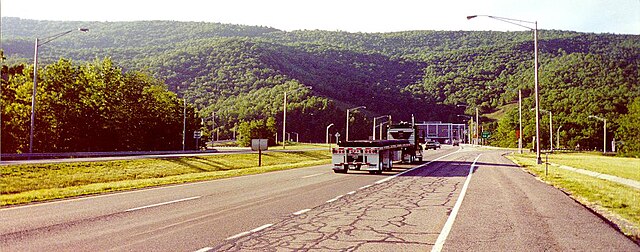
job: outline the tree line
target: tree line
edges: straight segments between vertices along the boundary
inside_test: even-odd
[[[57,62],[38,69],[38,81],[36,101],[34,138],[33,148],[34,152],[118,151],[177,150],[182,148],[183,117],[185,112],[184,103],[175,93],[169,91],[165,84],[145,73],[137,71],[124,72],[109,59],[81,65],[74,65],[71,60],[62,59]],[[1,101],[2,113],[2,151],[6,153],[26,153],[29,149],[30,122],[33,79],[33,65],[2,66],[2,97]],[[200,128],[201,122],[193,104],[186,104],[187,149],[195,149],[192,132]]]
[[[271,28],[188,22],[149,21],[145,22],[93,22],[87,23],[55,22],[12,19],[7,22],[3,17],[3,45],[8,51],[8,65],[20,64],[27,65],[32,55],[32,38],[52,30],[85,25],[96,27],[89,34],[71,35],[55,42],[41,53],[43,61],[52,63],[60,56],[89,63],[96,58],[110,57],[125,70],[142,71],[165,83],[168,90],[188,99],[204,122],[207,135],[215,128],[223,139],[230,138],[242,122],[260,122],[274,117],[276,129],[282,128],[283,98],[286,91],[288,95],[287,131],[300,133],[304,141],[324,141],[326,125],[334,123],[331,134],[337,131],[344,135],[345,109],[365,104],[368,108],[357,114],[350,135],[355,139],[366,139],[371,133],[370,118],[390,114],[396,120],[409,120],[413,113],[418,121],[437,121],[462,122],[458,114],[472,114],[476,106],[484,114],[505,110],[504,116],[498,119],[482,118],[484,128],[494,133],[489,141],[496,145],[513,146],[515,133],[513,103],[517,101],[517,89],[522,91],[526,108],[531,108],[533,103],[533,40],[531,32],[417,31],[372,34],[322,31],[300,31],[286,32]],[[630,113],[634,99],[640,96],[638,77],[638,63],[640,59],[640,35],[593,34],[563,31],[540,30],[539,36],[541,108],[554,112],[554,128],[561,125],[561,146],[588,149],[601,148],[600,124],[587,116],[592,115],[607,117],[610,123],[608,135],[621,142],[623,150],[633,142],[621,122]],[[525,144],[531,139],[531,111],[525,112]],[[548,146],[547,139],[543,134],[543,146]]]

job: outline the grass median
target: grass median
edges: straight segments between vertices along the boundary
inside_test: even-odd
[[[258,167],[258,154],[231,154],[176,158],[146,159],[117,161],[24,165],[0,166],[0,206],[19,204],[86,195],[163,185],[217,179],[318,165],[330,163],[331,154],[327,151],[302,151],[300,152],[267,152],[262,154],[262,166]]]
[[[537,165],[535,159],[535,154],[509,155],[512,160],[546,182],[564,191],[583,204],[588,206],[603,215],[620,227],[623,232],[638,242],[640,239],[640,190],[617,183],[550,166],[548,175],[545,175],[545,164]],[[634,173],[640,173],[639,160],[615,157],[607,157],[591,154],[577,153],[575,154],[557,154],[549,155],[549,162],[571,166],[575,168],[584,169],[626,178],[635,179]]]

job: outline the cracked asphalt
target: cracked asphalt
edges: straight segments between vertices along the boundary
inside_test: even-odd
[[[471,167],[473,158],[483,153],[474,167],[470,186],[448,237],[441,248],[445,251],[568,251],[640,251],[640,247],[600,218],[556,189],[538,181],[502,156],[499,151],[485,152],[465,150],[402,175],[388,181],[365,188],[297,216],[293,215],[263,230],[232,239],[211,249],[218,251],[425,251],[432,250],[452,210]]]
[[[264,230],[231,240],[214,248],[217,251],[279,251],[284,250],[361,251],[422,251],[431,247],[436,240],[456,200],[470,167],[471,163],[464,161],[473,155],[458,155],[456,159],[450,159],[446,162],[436,161],[425,168],[412,171],[385,182],[357,191],[353,194],[344,196],[333,202],[319,206],[303,214],[289,218]]]

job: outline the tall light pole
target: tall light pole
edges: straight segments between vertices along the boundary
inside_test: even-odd
[[[377,126],[379,129],[379,137],[378,135],[379,140],[382,140],[383,138],[383,125],[387,124],[391,121],[386,121],[381,123]]]
[[[519,105],[519,128],[518,145],[518,149],[520,154],[524,153],[523,152],[522,147],[522,98],[521,89],[518,89],[518,93],[519,99],[518,103]]]
[[[283,149],[285,149],[286,141],[285,137],[286,133],[286,121],[287,103],[287,91],[284,91],[283,113],[283,133],[282,138],[283,136],[283,141],[282,145]],[[311,90],[313,88],[310,86],[304,86],[297,89],[293,90],[294,91],[299,89],[306,88]]]
[[[287,93],[285,90],[284,94],[283,109],[283,132],[282,136],[283,140],[282,144],[282,148],[285,149],[286,141],[285,136],[286,138],[286,121],[287,103]],[[276,140],[277,142],[277,139]]]
[[[560,138],[559,140],[560,136],[560,130],[562,127],[562,125],[560,125],[557,130],[556,138],[557,140],[556,149],[558,149],[559,151],[560,147],[559,142]]]
[[[479,111],[477,106],[475,106],[476,119],[474,139],[475,144],[479,143]],[[469,105],[455,105],[458,107],[469,107]],[[472,122],[473,124],[473,120],[472,118]]]
[[[37,74],[38,52],[38,48],[58,38],[75,31],[86,32],[90,30],[86,28],[80,28],[76,29],[70,30],[53,35],[40,39],[36,38],[35,42],[34,57],[34,63],[33,86],[32,98],[31,113],[30,132],[29,149],[29,154],[33,153],[33,143],[35,123],[35,108],[36,104],[37,82]]]
[[[467,17],[468,20],[481,16],[490,18],[522,27],[533,31],[534,39],[534,78],[535,100],[535,110],[536,132],[536,155],[538,164],[542,164],[540,153],[540,138],[539,109],[539,102],[538,79],[538,54],[537,31],[538,33],[537,25],[537,21],[527,21],[515,19],[485,15],[472,15]],[[522,24],[522,23],[533,24],[533,28]]]
[[[603,153],[606,154],[606,141],[607,143],[606,134],[607,129],[606,131],[607,120],[604,118],[593,115],[591,115],[587,117],[590,118],[594,118],[596,119],[604,122],[604,131],[603,148]]]
[[[366,106],[357,106],[359,107],[351,108],[346,110],[346,130],[345,141],[349,141],[349,127],[350,111],[359,109],[361,108],[366,109]]]
[[[375,127],[376,129],[376,121],[377,119],[388,118],[391,116],[389,115],[385,115],[383,116],[375,117],[373,120],[373,121],[372,140],[376,140],[376,132]]]
[[[476,136],[475,134],[476,139],[476,143],[477,145],[480,141],[479,136],[479,128],[478,128],[480,124],[479,117],[478,109],[476,105],[475,109],[476,115],[476,125],[475,123],[476,131],[475,129]]]
[[[329,144],[329,132],[330,126],[331,128],[334,124],[333,123],[329,124],[326,128],[326,144]]]
[[[471,142],[471,127],[473,124],[473,117],[466,115],[456,115],[459,117],[464,117],[469,118],[471,122],[469,126],[468,139],[469,137],[469,144],[473,144]]]
[[[183,98],[183,133],[182,146],[182,150],[185,151],[186,135],[186,98]]]
[[[211,139],[212,145],[216,139],[215,137],[216,133],[216,126],[215,115],[215,111],[213,111],[212,114],[212,132],[211,136],[212,135]]]

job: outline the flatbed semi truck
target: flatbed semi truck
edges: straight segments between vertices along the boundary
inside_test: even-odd
[[[422,148],[419,141],[416,137],[416,129],[410,124],[400,124],[391,126],[388,132],[387,140],[369,140],[347,141],[339,142],[337,147],[332,149],[332,160],[334,173],[346,173],[350,170],[366,170],[373,174],[379,174],[386,170],[391,171],[395,161],[412,162],[422,160]]]

